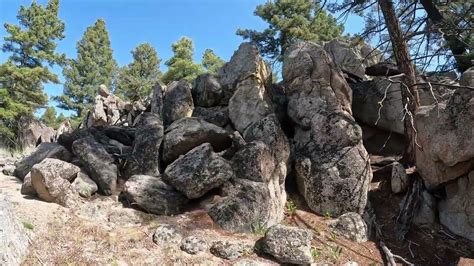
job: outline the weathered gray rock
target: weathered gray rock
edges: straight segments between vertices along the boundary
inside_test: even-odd
[[[249,43],[242,43],[232,57],[230,61],[221,68],[218,74],[219,78],[219,82],[224,93],[224,99],[222,103],[226,104],[238,88],[238,84],[244,81],[252,81],[253,85],[260,88],[264,87],[271,82],[271,74],[264,61],[260,56],[257,48],[253,45]]]
[[[102,145],[97,142],[93,137],[89,136],[74,141],[72,146],[73,152],[80,160],[89,176],[98,186],[100,192],[106,195],[110,195],[115,192],[117,179],[117,167],[114,163],[114,158],[109,154],[107,152]]]
[[[350,212],[342,215],[334,221],[330,222],[329,226],[334,233],[338,234],[358,243],[360,243],[368,241],[369,233],[368,228],[364,220],[359,213]]]
[[[98,188],[97,184],[91,179],[89,177],[86,173],[82,172],[79,172],[74,180],[72,184],[73,189],[78,192],[81,197],[87,198],[91,197],[93,194],[97,192]]]
[[[218,79],[218,77],[212,74],[207,73],[198,76],[195,80],[193,85],[192,92],[194,104],[195,106],[206,107],[212,107],[217,106],[223,104],[227,104],[223,100],[225,96]]]
[[[437,203],[436,198],[424,189],[421,193],[421,200],[420,205],[418,210],[415,214],[412,221],[415,224],[421,227],[431,228],[436,221],[437,211]]]
[[[161,177],[157,177],[142,175],[134,175],[126,181],[121,197],[128,203],[135,207],[142,209],[150,213],[169,215],[177,214],[182,212],[189,200],[184,195],[177,191],[171,186],[162,181]]]
[[[287,165],[289,154],[289,145],[287,139],[274,115],[270,115],[253,124],[244,133],[246,139],[250,141],[247,145],[244,140],[234,137],[236,153],[233,155],[232,162],[236,178],[228,188],[229,192],[223,201],[211,207],[209,213],[212,219],[224,229],[232,231],[250,232],[256,222],[268,227],[278,223],[283,219],[286,200],[286,195],[284,183],[287,172]]]
[[[190,199],[199,198],[209,191],[220,186],[234,176],[231,164],[225,159],[213,152],[212,147],[209,143],[204,143],[190,151],[176,160],[171,164],[167,166],[163,179],[185,195]]]
[[[182,238],[181,234],[175,228],[170,225],[164,224],[157,226],[153,235],[153,242],[161,246],[165,245],[174,244],[179,244]]]
[[[70,161],[72,156],[70,152],[68,151],[62,146],[56,143],[41,143],[36,149],[33,153],[26,157],[16,163],[16,168],[13,174],[21,180],[25,179],[24,178],[35,164],[39,163],[43,160],[47,158],[54,158],[59,159],[65,161]]]
[[[6,165],[2,167],[1,166],[2,172],[5,175],[12,176],[16,168],[15,165]]]
[[[313,260],[311,253],[311,242],[313,235],[310,230],[296,227],[281,225],[274,225],[268,229],[262,242],[262,248],[264,252],[271,255],[280,263],[303,264],[310,264]]]
[[[28,253],[29,239],[15,212],[13,205],[3,196],[0,197],[0,265],[20,265],[25,257]]]
[[[269,114],[273,112],[273,107],[270,99],[266,92],[265,87],[257,83],[252,79],[248,79],[239,83],[234,94],[230,99],[229,104],[229,117],[236,129],[242,133],[253,123],[257,122]]]
[[[164,92],[166,88],[166,87],[157,82],[153,88],[153,94],[151,100],[151,112],[155,114],[162,120],[163,120],[163,106]]]
[[[456,182],[446,185],[446,199],[440,201],[438,206],[439,208],[439,216],[441,224],[442,224],[458,235],[466,238],[474,242],[474,204],[471,203],[474,202],[474,171],[471,171],[468,176],[459,178]]]
[[[29,118],[25,117],[18,120],[19,124],[18,126],[19,130],[17,138],[18,138],[17,142],[23,151],[24,153],[28,154],[33,151],[39,144],[47,142],[54,142],[56,133],[54,129],[45,125],[41,122],[34,118]]]
[[[53,202],[66,207],[71,207],[76,205],[77,201],[77,195],[70,183],[77,175],[80,171],[80,168],[72,164],[56,159],[47,158],[40,163],[35,165],[31,170],[31,183],[39,198],[48,202]]]
[[[391,181],[391,189],[393,193],[397,194],[399,193],[406,192],[408,188],[408,183],[409,181],[405,169],[402,164],[398,163],[399,162],[394,162],[393,164],[392,162]]]
[[[282,195],[274,195],[277,193],[282,193],[282,188],[279,184],[271,183],[256,182],[244,179],[236,179],[234,186],[227,197],[222,201],[212,206],[207,212],[213,220],[225,230],[235,232],[249,232],[253,231],[256,224],[266,227],[276,224],[283,218],[283,211],[279,209],[286,201],[286,194]]]
[[[178,82],[175,81],[168,85],[164,98],[163,103],[163,121],[165,126],[169,125],[175,121],[185,117],[191,117],[193,110],[194,106],[191,91],[191,86],[186,80],[182,80]]]
[[[329,213],[333,216],[338,216],[348,212],[363,213],[367,200],[368,187],[372,177],[372,173],[368,155],[362,144],[362,131],[351,115],[351,90],[340,72],[333,63],[327,53],[317,44],[309,42],[300,42],[292,47],[285,57],[283,67],[283,74],[289,99],[288,108],[288,114],[295,124],[295,131],[292,148],[294,152],[295,172],[299,190],[312,210],[318,213]]]
[[[23,195],[36,196],[36,192],[32,184],[31,179],[31,172],[29,172],[25,177],[23,181],[23,183],[21,187],[20,192]]]
[[[193,117],[197,117],[202,119],[208,122],[216,125],[220,127],[225,127],[230,122],[228,112],[228,108],[226,107],[217,106],[215,107],[195,107],[193,113]]]
[[[347,42],[340,40],[335,39],[331,41],[324,44],[324,48],[328,54],[330,54],[334,63],[340,67],[343,70],[362,79],[367,79],[367,76],[365,76],[365,68],[372,65],[378,63],[383,60],[383,56],[382,52],[378,50],[374,50],[366,44],[359,44],[354,46]]]
[[[225,241],[217,241],[213,243],[210,249],[211,253],[216,256],[225,259],[231,260],[236,259],[245,255],[253,252],[253,245],[243,241],[236,240],[232,241],[228,241],[224,240]]]
[[[125,177],[129,177],[133,175],[140,174],[155,176],[160,175],[160,148],[163,138],[163,126],[162,122],[157,115],[150,113],[144,113],[138,124],[131,158],[127,161],[127,165],[124,174]]]
[[[181,155],[185,154],[192,149],[206,142],[211,144],[215,152],[219,152],[224,150],[231,146],[231,142],[230,133],[217,126],[198,118],[184,118],[175,122],[166,129],[163,144],[163,161],[167,164],[171,163]]]
[[[417,170],[423,179],[425,186],[429,189],[433,188],[441,184],[467,174],[471,170],[474,165],[474,132],[471,127],[474,123],[474,91],[466,88],[460,88],[456,90],[447,103],[440,103],[439,105],[425,106],[420,107],[415,116],[415,123],[417,130],[417,140],[422,149],[417,147],[416,152],[416,162]]]
[[[180,246],[181,250],[185,251],[186,253],[194,255],[195,254],[199,254],[197,253],[203,252],[207,249],[207,245],[206,241],[198,237],[194,236],[190,236],[185,238],[181,241],[181,242]]]

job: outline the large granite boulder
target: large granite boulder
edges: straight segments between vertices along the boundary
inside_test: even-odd
[[[459,88],[453,94],[447,103],[440,103],[439,105],[423,106],[418,110],[415,116],[415,123],[417,131],[417,142],[422,147],[416,147],[416,162],[417,170],[420,174],[427,188],[433,188],[441,184],[459,177],[468,173],[474,165],[474,132],[473,128],[474,122],[474,91],[466,88]]]
[[[192,149],[204,143],[210,143],[213,147],[214,151],[219,152],[224,150],[231,146],[231,142],[230,133],[223,129],[200,118],[183,118],[175,122],[166,129],[163,144],[163,160],[166,165],[176,160],[181,155],[185,154]]]
[[[51,142],[55,142],[56,131],[52,128],[45,125],[41,122],[34,118],[23,117],[19,121],[19,130],[17,138],[18,138],[17,142],[23,151],[23,152],[28,154],[34,150],[40,143]]]
[[[364,43],[360,44],[352,44],[348,42],[340,40],[335,39],[324,44],[324,48],[326,52],[330,55],[334,63],[344,71],[353,75],[361,79],[369,79],[365,74],[365,68],[372,65],[376,64],[383,60],[383,55],[381,51],[372,48]]]
[[[190,199],[200,198],[209,191],[220,186],[233,177],[233,171],[230,163],[225,159],[213,152],[212,147],[209,143],[204,143],[180,157],[171,164],[167,166],[163,179],[185,195]]]
[[[83,122],[83,126],[87,128],[94,127],[98,127],[110,125],[114,125],[118,123],[123,120],[126,121],[126,113],[132,110],[133,108],[132,104],[124,101],[110,92],[105,85],[101,84],[98,89],[98,93],[94,99],[94,105],[92,109],[89,113],[85,118]]]
[[[229,121],[228,107],[222,106],[218,106],[214,107],[195,107],[192,116],[195,117],[200,118],[208,122],[216,125],[223,128],[227,126],[229,124],[230,120]]]
[[[343,236],[355,242],[360,243],[368,241],[368,238],[370,233],[367,225],[361,215],[357,213],[350,212],[340,216],[336,220],[329,222],[329,228],[335,233]]]
[[[164,96],[162,112],[164,125],[167,126],[179,119],[186,117],[191,117],[194,107],[193,100],[191,92],[191,85],[185,80],[178,81],[180,82],[175,81],[168,85]]]
[[[274,111],[269,96],[267,95],[265,87],[258,84],[252,78],[239,83],[234,94],[230,99],[229,104],[229,117],[236,129],[241,132],[244,132],[247,127],[263,118]]]
[[[441,200],[438,205],[439,211],[440,222],[453,232],[458,235],[474,241],[474,171],[471,171],[469,175],[460,178],[453,183],[446,185],[446,199]]]
[[[329,56],[319,45],[309,42],[299,42],[291,47],[284,59],[283,74],[289,99],[288,108],[288,115],[295,124],[295,130],[292,146],[294,162],[295,174],[300,192],[304,197],[309,207],[317,213],[338,216],[348,212],[363,213],[367,200],[368,187],[372,177],[372,173],[368,154],[362,144],[362,131],[351,115],[351,90],[342,75]]]
[[[239,47],[237,51],[235,51],[230,61],[221,68],[218,74],[219,78],[219,82],[224,93],[224,97],[220,104],[226,104],[238,88],[239,83],[247,80],[252,80],[254,86],[259,87],[267,86],[271,81],[271,74],[264,61],[260,56],[257,47],[249,43],[242,43]]]
[[[157,176],[160,174],[160,148],[163,138],[164,131],[162,122],[157,115],[150,113],[144,113],[137,126],[131,157],[127,162],[124,176],[127,177],[140,174],[146,175]]]
[[[302,264],[308,264],[312,263],[313,259],[311,252],[311,243],[313,235],[310,230],[296,227],[281,225],[276,225],[269,228],[262,241],[262,248],[264,252],[274,257],[279,263]]]
[[[14,207],[5,197],[0,195],[0,265],[21,265],[25,256],[28,254],[29,238],[24,228],[16,214]]]
[[[153,88],[153,92],[150,105],[151,105],[151,112],[158,116],[162,121],[163,119],[163,105],[164,93],[166,89],[166,86],[161,85],[158,81],[154,86]]]
[[[50,143],[44,142],[39,145],[34,152],[24,158],[16,163],[16,167],[14,171],[14,176],[18,177],[22,181],[24,178],[35,164],[39,163],[47,158],[52,158],[59,159],[65,161],[70,161],[73,155],[65,148],[61,145],[56,143]]]
[[[80,168],[72,164],[56,159],[47,158],[40,163],[35,165],[31,170],[31,183],[38,196],[43,200],[49,202],[54,202],[60,205],[67,207],[75,206],[77,199],[77,194],[71,185],[72,180],[76,178],[77,174],[80,172]]]
[[[128,179],[125,184],[121,197],[123,199],[132,206],[137,207],[147,212],[157,214],[172,215],[177,214],[182,212],[189,200],[181,193],[176,190],[171,186],[165,183],[160,177],[156,177],[144,175],[135,175]]]
[[[226,103],[223,102],[224,94],[220,84],[217,76],[212,74],[207,73],[198,76],[195,80],[193,85],[192,92],[193,100],[195,106],[206,107],[211,107],[218,106]]]
[[[78,157],[88,174],[97,184],[99,188],[99,191],[105,195],[110,195],[115,192],[118,172],[112,155],[108,154],[104,147],[91,136],[75,140],[72,146],[74,154]]]

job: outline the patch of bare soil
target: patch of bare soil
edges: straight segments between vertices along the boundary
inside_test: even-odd
[[[405,241],[398,241],[396,235],[396,225],[397,215],[400,209],[400,203],[403,199],[403,195],[396,195],[391,192],[390,181],[390,174],[387,176],[381,176],[373,182],[369,197],[376,214],[378,223],[382,225],[383,236],[387,246],[393,253],[401,256],[410,262],[419,265],[455,265],[461,257],[470,258],[474,258],[474,243],[452,233],[446,228],[438,223],[432,227],[428,228],[423,228],[412,225],[409,232],[407,233]]]

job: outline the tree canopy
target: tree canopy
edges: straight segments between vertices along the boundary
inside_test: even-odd
[[[225,61],[218,56],[217,56],[212,49],[206,49],[202,57],[201,62],[201,63],[208,73],[215,74],[217,73],[220,68],[224,65]]]
[[[241,29],[237,30],[237,34],[249,40],[257,45],[261,54],[272,59],[280,60],[286,49],[296,40],[319,41],[326,41],[340,37],[343,31],[343,26],[337,23],[335,19],[323,10],[316,1],[310,0],[277,0],[273,1],[269,1],[262,5],[258,5],[254,13],[270,25],[261,32],[250,29]]]
[[[132,52],[133,61],[129,64],[121,69],[118,78],[116,86],[116,93],[123,96],[128,99],[135,101],[149,96],[154,85],[159,80],[161,73],[159,69],[160,60],[154,47],[147,43],[138,45]]]
[[[168,71],[164,74],[162,80],[166,83],[173,81],[178,81],[184,79],[190,82],[196,78],[200,74],[204,72],[202,65],[195,63],[193,59],[194,51],[194,46],[191,38],[183,37],[171,46],[174,54],[168,61],[164,62],[168,67]]]
[[[70,59],[63,71],[65,81],[63,95],[55,98],[59,103],[59,107],[68,110],[74,110],[78,116],[83,115],[86,110],[91,107],[99,85],[103,84],[111,89],[113,78],[117,65],[113,57],[109,36],[104,19],[99,19],[91,26],[87,28],[82,38],[77,44],[77,59]]]
[[[43,89],[43,83],[59,83],[58,77],[47,67],[56,64],[63,64],[66,55],[56,52],[57,41],[64,38],[64,23],[58,18],[59,4],[58,0],[49,0],[46,6],[42,6],[33,1],[29,7],[21,6],[17,16],[19,21],[18,25],[8,23],[4,25],[7,34],[4,38],[4,43],[2,47],[3,52],[10,53],[8,60],[0,66],[0,139],[7,140],[10,144],[14,144],[17,131],[17,121],[24,116],[32,116],[35,111],[47,103],[48,98]]]

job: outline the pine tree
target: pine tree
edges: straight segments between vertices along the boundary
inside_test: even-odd
[[[56,112],[54,108],[55,107],[47,107],[45,111],[40,120],[46,125],[53,128],[56,128],[57,124]]]
[[[177,43],[172,44],[172,49],[174,53],[174,56],[164,63],[168,66],[168,71],[164,75],[162,80],[166,83],[173,81],[178,81],[184,79],[190,82],[196,78],[200,74],[204,73],[203,67],[199,64],[197,64],[193,61],[194,47],[193,43],[191,39],[186,37],[182,37]]]
[[[220,68],[224,65],[225,61],[218,56],[217,56],[212,49],[206,49],[203,55],[201,62],[203,66],[207,71],[209,73],[213,74],[217,73]]]
[[[335,19],[320,8],[316,1],[310,0],[277,0],[273,1],[269,1],[262,5],[258,5],[254,13],[255,15],[260,17],[269,24],[268,28],[260,32],[255,30],[247,29],[238,29],[237,34],[249,40],[257,45],[261,54],[270,58],[280,60],[280,62],[285,51],[291,44],[297,40],[318,41],[327,41],[341,36],[343,30],[343,26],[337,23]]]
[[[130,100],[136,101],[137,100],[142,99],[150,95],[152,88],[159,78],[161,74],[159,68],[160,60],[155,49],[149,43],[144,43],[135,48],[132,52],[133,58],[133,62],[126,66],[120,71],[116,86],[116,93]]]
[[[82,116],[86,110],[92,106],[99,85],[104,84],[111,89],[114,73],[116,70],[116,63],[113,58],[111,46],[104,19],[99,19],[91,26],[87,28],[82,38],[77,44],[77,59],[72,59],[68,60],[68,65],[63,69],[63,73],[65,80],[63,95],[55,98],[59,103],[58,107],[68,110],[74,110],[78,116]]]
[[[0,65],[0,140],[9,140],[8,144],[14,144],[17,132],[17,121],[23,116],[32,116],[36,109],[45,105],[48,99],[43,90],[43,83],[59,83],[58,77],[47,67],[56,64],[62,64],[65,59],[64,54],[56,53],[57,41],[64,38],[64,23],[58,18],[59,4],[58,0],[49,0],[45,7],[38,5],[34,0],[29,7],[21,6],[17,16],[20,25],[5,23],[6,35],[2,48],[3,52],[11,54],[6,63]]]

